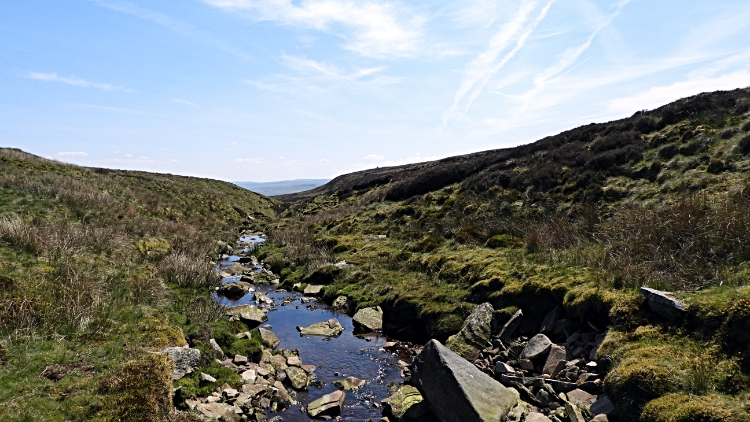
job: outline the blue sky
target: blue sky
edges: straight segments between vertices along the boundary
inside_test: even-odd
[[[750,86],[750,3],[746,0],[619,0],[466,0],[462,1],[334,0],[45,0],[11,0],[0,3],[0,145],[21,148],[32,153],[82,165],[134,169],[234,180],[268,181],[301,178],[327,178],[363,168],[401,164],[526,143],[583,124],[613,120],[699,92]]]

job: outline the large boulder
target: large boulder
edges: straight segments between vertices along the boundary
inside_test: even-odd
[[[378,306],[376,307],[364,308],[357,311],[352,320],[356,332],[378,332],[382,331],[383,325],[383,310]]]
[[[280,341],[276,335],[271,331],[265,328],[259,327],[258,330],[263,344],[270,348],[275,349],[280,343]]]
[[[507,388],[452,351],[433,338],[424,348],[411,365],[412,382],[419,390],[430,406],[434,415],[442,422],[493,422],[502,421],[519,400],[519,395],[516,390]]]
[[[323,285],[307,285],[303,291],[304,294],[310,296],[318,296],[323,288],[327,286]]]
[[[303,327],[299,326],[297,328],[301,335],[310,335],[331,336],[335,336],[339,335],[344,331],[344,327],[340,324],[338,320],[333,318],[326,321],[313,324],[307,327]]]
[[[425,422],[437,420],[430,410],[429,405],[424,399],[418,389],[409,385],[404,385],[388,399],[383,408],[382,414],[389,419],[390,422]]]
[[[250,327],[255,327],[268,320],[268,318],[263,311],[256,306],[252,305],[239,305],[241,306],[232,307],[226,312],[227,316],[235,317]]]
[[[552,343],[548,337],[543,334],[538,334],[532,337],[524,348],[520,358],[526,359],[533,360],[546,354],[551,349]]]
[[[307,408],[307,412],[310,417],[316,417],[330,415],[339,415],[343,406],[346,396],[343,391],[335,391],[310,403]]]
[[[178,380],[198,369],[200,358],[200,350],[189,348],[187,345],[182,347],[169,347],[158,353],[169,355],[172,359],[174,363],[173,372],[173,380]],[[0,364],[2,363],[2,357],[0,354]],[[2,349],[0,349],[1,354]]]
[[[475,307],[469,316],[465,321],[461,330],[455,335],[450,337],[446,343],[447,347],[460,355],[473,350],[481,350],[487,347],[489,344],[492,332],[492,322],[494,309],[490,303],[486,302]]]

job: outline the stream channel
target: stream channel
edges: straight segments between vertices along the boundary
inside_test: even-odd
[[[383,346],[387,339],[381,335],[355,335],[351,316],[332,311],[324,302],[316,300],[303,304],[300,299],[306,297],[300,293],[279,291],[272,285],[255,285],[255,292],[265,292],[274,303],[267,315],[269,319],[262,326],[271,325],[271,330],[280,340],[279,348],[291,350],[298,349],[302,363],[316,365],[315,379],[326,383],[321,389],[310,385],[307,391],[297,392],[297,403],[278,413],[268,413],[269,419],[279,415],[283,421],[311,421],[306,412],[301,412],[300,407],[338,389],[332,383],[336,380],[351,376],[368,381],[357,392],[346,392],[346,400],[341,413],[342,420],[351,421],[380,420],[381,414],[379,407],[381,400],[389,396],[386,391],[388,383],[393,381],[402,382],[401,369],[397,364],[399,357],[384,350]],[[335,317],[346,330],[338,337],[301,336],[296,327],[324,321]],[[246,304],[255,304],[253,291],[234,301],[214,294],[214,301],[230,307]],[[217,271],[232,265],[241,257],[234,255],[217,263]],[[264,238],[256,236],[240,238],[242,242],[264,242]],[[222,280],[226,283],[236,281],[241,277],[227,277]]]

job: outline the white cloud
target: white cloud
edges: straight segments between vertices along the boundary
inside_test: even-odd
[[[76,157],[84,157],[89,155],[88,153],[80,151],[75,151],[77,152],[59,152],[55,155],[59,156]]]
[[[56,73],[51,73],[29,72],[27,75],[28,78],[48,82],[58,82],[80,87],[91,88],[95,88],[107,91],[113,91],[113,90],[131,93],[134,92],[129,89],[105,83],[99,83],[91,82],[81,78],[71,77],[64,77],[60,76]]]
[[[261,164],[264,162],[260,159],[256,158],[239,158],[241,159],[237,159],[234,161],[241,163],[257,164]]]
[[[290,25],[316,29],[344,37],[347,41],[344,48],[365,56],[378,57],[396,57],[413,56],[419,53],[419,45],[422,34],[422,25],[425,19],[396,4],[373,1],[333,0],[304,0],[296,5],[290,0],[203,0],[208,4],[222,9],[240,11],[251,11],[256,19],[277,21]],[[340,27],[348,28],[351,34],[342,36],[338,31]]]
[[[318,73],[335,78],[347,80],[351,81],[360,79],[372,75],[385,69],[384,67],[377,67],[361,69],[355,72],[348,74],[341,70],[337,66],[319,62],[303,57],[298,57],[283,55],[282,60],[287,66],[293,69],[301,71],[306,71],[313,70]]]
[[[365,160],[372,161],[379,161],[384,159],[386,157],[384,157],[380,155],[372,154],[370,154],[362,158]]]
[[[609,111],[620,114],[630,114],[643,109],[652,109],[666,104],[675,100],[705,92],[720,90],[728,90],[750,86],[750,71],[739,71],[714,77],[702,77],[679,82],[665,86],[654,87],[632,96],[618,98],[610,101],[608,105]]]

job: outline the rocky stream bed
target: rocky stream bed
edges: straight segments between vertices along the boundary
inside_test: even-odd
[[[308,421],[312,418],[354,421],[379,420],[388,422],[411,421],[477,421],[578,422],[614,420],[615,406],[603,392],[602,383],[606,371],[596,359],[598,350],[606,335],[603,327],[566,318],[563,308],[557,307],[545,316],[537,334],[529,336],[516,334],[524,317],[522,309],[503,321],[488,302],[476,306],[460,331],[443,344],[433,339],[424,346],[388,339],[381,335],[383,314],[380,307],[361,309],[352,315],[355,306],[345,297],[340,297],[330,306],[315,298],[321,288],[306,289],[302,292],[290,292],[277,288],[280,279],[257,261],[251,252],[265,239],[259,234],[246,234],[231,255],[225,255],[216,266],[224,281],[214,294],[214,300],[227,307],[226,318],[241,321],[253,329],[236,335],[259,338],[264,346],[258,357],[225,354],[213,339],[215,358],[222,367],[231,369],[241,375],[243,383],[240,389],[218,384],[212,396],[187,400],[186,405],[209,420],[238,421]],[[175,379],[192,369],[197,361],[194,350],[186,347],[169,350],[176,363]],[[654,307],[668,306],[673,313],[680,310],[663,291],[643,292]],[[201,382],[208,384],[217,382],[211,375],[201,374]]]

